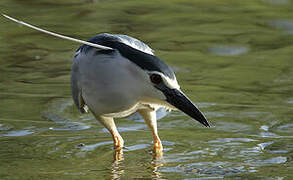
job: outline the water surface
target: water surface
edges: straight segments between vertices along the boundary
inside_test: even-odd
[[[155,50],[158,56],[174,68],[183,91],[199,106],[212,124],[212,128],[206,128],[180,112],[167,113],[161,110],[158,116],[163,119],[158,120],[159,132],[165,149],[163,158],[155,159],[152,154],[152,142],[151,133],[144,122],[137,116],[116,120],[117,125],[125,141],[126,148],[122,153],[113,151],[111,137],[91,114],[80,114],[73,105],[69,84],[72,57],[79,44],[54,38],[0,18],[0,179],[184,179],[292,179],[293,121],[293,65],[292,61],[293,43],[292,27],[293,15],[293,1],[287,0],[208,1],[203,0],[193,1],[96,1],[77,0],[71,1],[52,1],[46,0],[30,1],[1,0],[0,11],[47,29],[85,40],[96,34],[104,32],[128,34],[146,42]]]

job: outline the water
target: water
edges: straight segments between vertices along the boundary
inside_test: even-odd
[[[157,55],[173,67],[183,90],[199,106],[212,124],[212,128],[206,128],[180,112],[167,113],[161,110],[158,116],[159,133],[165,149],[163,158],[153,157],[151,132],[139,116],[117,120],[117,125],[125,141],[126,148],[121,153],[113,150],[111,137],[99,123],[89,114],[82,115],[77,111],[72,102],[69,82],[72,56],[79,45],[72,42],[57,39],[15,24],[0,17],[0,153],[0,179],[187,179],[292,179],[293,135],[293,95],[292,35],[293,5],[291,0],[223,1],[134,1],[52,1],[46,0],[23,2],[4,0],[0,2],[1,11],[18,18],[47,29],[85,40],[98,33],[105,32],[128,34],[146,42],[155,50]]]

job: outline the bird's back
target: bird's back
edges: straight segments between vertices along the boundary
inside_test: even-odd
[[[103,45],[109,47],[116,47],[115,43],[117,42],[122,43],[128,46],[138,50],[145,53],[152,55],[154,55],[154,51],[147,45],[141,41],[137,39],[126,35],[114,34],[102,33],[104,34],[100,34],[89,39],[88,42],[94,43],[96,44]],[[87,45],[82,45],[77,51],[77,52],[81,51],[85,51],[95,48]]]

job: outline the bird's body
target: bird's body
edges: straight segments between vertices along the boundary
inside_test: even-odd
[[[71,84],[72,88],[73,97],[77,106],[82,109],[86,104],[95,115],[101,115],[114,118],[119,117],[125,117],[141,109],[152,108],[160,106],[171,106],[163,101],[159,101],[151,97],[156,97],[155,91],[155,87],[144,82],[149,81],[149,76],[138,66],[120,53],[119,50],[115,50],[107,52],[100,52],[96,49],[88,46],[82,46],[77,52],[73,60]],[[104,34],[100,34],[97,39],[105,38],[98,43],[108,42],[107,41],[108,36],[111,39],[114,35]],[[127,38],[125,41],[129,39],[133,41],[136,40],[126,36]],[[126,44],[127,48],[133,48]],[[148,48],[146,52],[152,52]],[[141,47],[134,44],[134,47]],[[112,78],[114,77],[120,77],[118,78]]]
[[[102,50],[86,45],[82,45],[77,51],[73,59],[73,63],[71,77],[71,85],[73,98],[75,103],[82,113],[89,109],[95,116],[109,131],[112,135],[114,142],[114,146],[118,149],[123,147],[124,142],[115,125],[114,118],[119,118],[128,116],[136,112],[140,113],[152,131],[154,142],[154,151],[161,152],[163,148],[157,132],[156,111],[159,107],[164,107],[170,109],[177,107],[194,118],[198,118],[201,123],[208,125],[204,117],[200,112],[181,91],[176,79],[175,75],[172,69],[161,60],[155,56],[152,49],[142,42],[134,38],[124,35],[101,34],[88,40],[88,42],[93,43],[112,48],[111,50]]]
[[[157,93],[155,88],[152,84],[144,82],[149,81],[149,75],[135,63],[129,60],[129,54],[121,53],[121,49],[117,49],[109,51],[101,51],[86,45],[82,45],[77,51],[74,57],[73,62],[71,78],[71,83],[73,98],[78,108],[84,113],[88,108],[95,116],[112,134],[115,141],[115,136],[121,140],[115,143],[121,147],[123,140],[116,129],[113,118],[119,118],[128,116],[136,112],[140,112],[153,131],[154,136],[158,139],[156,123],[155,112],[161,106],[172,108],[172,106],[160,99],[164,96],[163,93]],[[133,38],[127,36],[102,34],[88,40],[98,44],[106,44],[114,47],[116,42],[125,49],[140,53],[140,55],[136,54],[137,57],[146,58],[145,56],[149,56],[153,57],[153,51],[145,44]],[[156,61],[162,61],[158,59]]]
[[[142,70],[134,64],[122,56],[116,51],[111,55],[105,54],[107,55],[102,54],[92,55],[96,49],[93,49],[93,51],[86,54],[81,53],[74,58],[73,67],[73,78],[72,85],[77,88],[73,89],[74,95],[74,99],[79,101],[81,97],[95,115],[101,115],[115,117],[125,117],[135,112],[141,108],[145,108],[147,104],[151,104],[151,102],[147,102],[148,93],[153,91],[155,89],[139,80],[143,79],[148,80],[148,78]],[[95,56],[94,60],[89,58],[88,56]],[[118,79],[112,78],[113,77],[122,77]],[[117,57],[114,59],[111,57],[113,56]]]
[[[114,117],[124,116],[119,114],[126,111],[135,105],[139,98],[144,93],[140,90],[146,88],[143,84],[136,80],[130,73],[134,72],[142,78],[144,78],[144,76],[136,66],[124,58],[116,51],[111,55],[105,54],[107,55],[102,54],[92,55],[96,53],[94,48],[92,51],[87,54],[81,53],[74,58],[73,67],[75,73],[72,74],[73,78],[71,79],[76,79],[78,82],[73,81],[72,84],[76,86],[77,93],[74,95],[75,99],[83,98],[86,105],[90,107],[91,111],[97,115],[103,115],[117,113]],[[119,79],[112,79],[113,76],[122,78]],[[87,56],[95,57],[95,59],[91,59]],[[128,80],[135,83],[128,84]],[[115,60],[110,56],[116,56]],[[120,67],[113,71],[116,66]],[[127,67],[128,71],[123,70]],[[123,85],[127,83],[127,86]]]

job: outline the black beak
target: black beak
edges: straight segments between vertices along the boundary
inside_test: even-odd
[[[207,127],[211,127],[203,114],[189,99],[184,93],[179,90],[175,89],[165,89],[163,92],[167,98],[167,102],[174,106],[188,115],[194,119],[198,121],[202,124]]]

